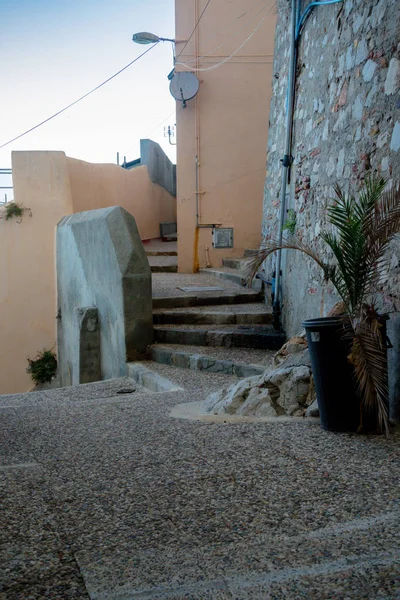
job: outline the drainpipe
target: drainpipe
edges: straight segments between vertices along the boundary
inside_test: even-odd
[[[200,185],[200,109],[198,96],[196,94],[195,101],[195,141],[196,145],[195,168],[195,185],[196,207],[196,229],[205,228],[215,228],[215,224],[201,224],[200,207],[201,202],[199,197],[206,192],[199,189]],[[198,22],[199,9],[198,0],[195,0],[194,20],[195,32],[195,38],[194,42],[195,48],[195,68],[199,69],[199,57],[200,53],[199,44],[199,30],[197,26]],[[195,237],[198,241],[198,236]]]
[[[280,201],[280,217],[278,239],[278,244],[282,243],[286,209],[286,194],[287,184],[290,173],[290,169],[292,162],[291,150],[293,119],[294,97],[295,87],[296,47],[297,4],[298,0],[292,0],[291,13],[291,28],[290,51],[290,59],[288,79],[288,87],[286,116],[285,137],[285,146],[284,155],[281,160],[282,164],[282,175]],[[281,329],[280,317],[281,315],[281,262],[282,250],[277,250],[276,269],[275,296],[273,306],[274,329]]]
[[[203,228],[215,228],[217,224],[200,224],[200,201],[199,196],[204,194],[205,192],[199,190],[199,162],[198,155],[196,155],[195,158],[196,171],[195,180],[195,185],[196,207],[196,229]]]

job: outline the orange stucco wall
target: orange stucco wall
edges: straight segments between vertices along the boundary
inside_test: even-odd
[[[131,170],[124,170],[114,164],[94,164],[71,158],[67,158],[74,213],[117,205],[123,207],[135,217],[142,239],[149,239],[159,237],[159,222],[176,222],[176,199],[163,188],[151,181],[146,166],[139,166]]]
[[[15,201],[30,209],[32,216],[26,211],[21,219],[0,220],[0,394],[23,392],[32,388],[32,380],[26,372],[28,357],[33,359],[39,350],[54,348],[56,340],[56,300],[55,237],[56,225],[63,216],[77,212],[115,205],[121,205],[134,215],[143,239],[159,236],[159,221],[175,221],[176,207],[175,199],[163,188],[151,182],[145,165],[128,172],[115,165],[97,165],[69,158],[62,152],[13,152],[12,159],[14,194]],[[0,209],[0,216],[4,216],[5,207]]]
[[[268,14],[268,6],[257,16],[261,8],[251,10],[252,0],[220,0],[209,5],[188,45],[183,49],[184,43],[177,43],[177,55],[183,50],[177,61],[176,70],[190,70],[178,63],[191,61],[188,66],[207,68],[217,64],[236,50],[253,31],[265,15],[265,20],[251,39],[230,61],[215,69],[196,73],[200,81],[200,90],[195,98],[187,102],[186,109],[177,101],[177,185],[178,263],[180,272],[191,272],[206,265],[206,248],[208,246],[211,266],[220,266],[224,257],[242,256],[244,248],[258,245],[261,238],[262,207],[272,74],[272,65],[276,16],[272,9]],[[206,5],[206,0],[176,0],[176,40],[186,40]],[[212,249],[212,228],[196,228],[196,154],[198,158],[198,211],[200,224],[234,227],[234,249]],[[225,44],[209,56],[202,57],[224,40]]]

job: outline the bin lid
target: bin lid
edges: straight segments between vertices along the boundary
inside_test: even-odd
[[[344,324],[346,317],[325,317],[321,318],[317,318],[308,320],[302,322],[302,328],[309,329],[317,327],[332,327]]]

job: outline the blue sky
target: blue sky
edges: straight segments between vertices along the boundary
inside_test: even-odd
[[[90,90],[124,66],[148,47],[132,43],[132,34],[139,31],[150,31],[164,37],[174,37],[174,0],[61,0],[0,0],[0,144],[4,143],[62,108]],[[47,124],[0,151],[0,167],[11,167],[11,150],[63,150],[70,156],[93,162],[116,162],[117,150],[129,160],[139,157],[139,139],[148,135],[164,118],[174,112],[175,104],[169,92],[167,76],[173,67],[171,43],[163,43],[107,85]],[[173,159],[174,150],[164,138],[163,125],[173,125],[175,117],[173,113],[150,137],[160,143]]]

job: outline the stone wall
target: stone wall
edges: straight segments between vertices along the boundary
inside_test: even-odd
[[[326,226],[326,209],[333,196],[333,186],[336,182],[347,191],[359,189],[368,173],[379,172],[388,179],[390,186],[400,183],[400,2],[396,0],[345,0],[340,3],[314,9],[303,30],[299,46],[292,154],[294,158],[291,184],[288,189],[287,208],[296,210],[296,234],[328,258],[319,234]],[[278,229],[281,168],[280,160],[284,153],[285,110],[289,53],[290,18],[290,0],[279,0],[274,65],[273,95],[271,107],[264,204],[263,235],[276,236]],[[318,266],[298,253],[284,252],[283,268],[284,326],[288,334],[293,334],[300,328],[302,319],[325,315],[337,300],[333,286],[324,284]],[[400,243],[395,242],[389,257],[391,267],[381,295],[387,306],[399,308],[400,272]],[[272,260],[266,269],[273,270]]]

